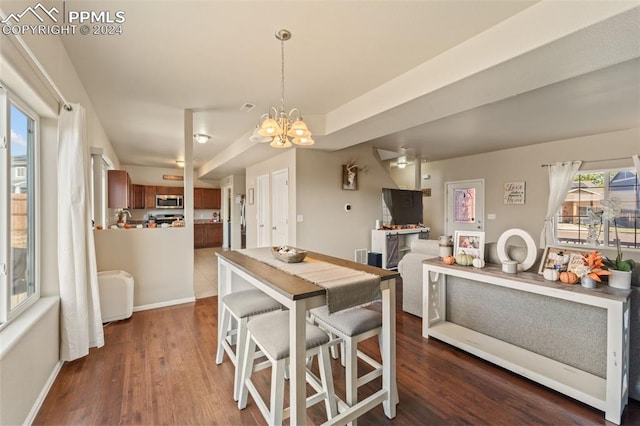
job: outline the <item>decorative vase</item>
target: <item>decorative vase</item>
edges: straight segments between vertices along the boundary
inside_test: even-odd
[[[581,278],[581,286],[585,288],[596,288],[597,282],[592,278],[586,275]]]
[[[610,287],[622,289],[631,289],[631,279],[632,271],[627,271],[611,270],[611,274],[609,277],[608,282]]]

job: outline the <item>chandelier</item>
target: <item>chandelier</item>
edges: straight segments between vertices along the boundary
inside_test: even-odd
[[[314,144],[311,134],[302,118],[300,111],[296,108],[291,109],[288,113],[285,110],[285,89],[284,70],[285,66],[284,57],[284,42],[291,38],[291,32],[285,29],[281,29],[275,33],[275,37],[281,42],[281,105],[279,109],[275,107],[271,107],[268,114],[261,116],[258,126],[249,139],[256,142],[270,142],[270,146],[276,148],[286,148],[290,147],[294,144],[305,146],[309,146]]]

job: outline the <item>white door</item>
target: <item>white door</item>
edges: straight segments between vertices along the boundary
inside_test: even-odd
[[[272,239],[271,241],[274,246],[288,244],[288,169],[272,172],[272,188],[273,194],[272,215],[271,219],[272,227]]]
[[[256,241],[257,247],[266,247],[271,246],[270,213],[270,202],[269,179],[269,175],[261,175],[256,178],[256,205],[257,215],[256,219],[257,225],[257,234]]]
[[[222,193],[222,205],[223,239],[223,248],[231,248],[231,231],[232,219],[231,215],[232,211],[232,186],[228,186],[223,188]]]
[[[445,227],[446,235],[453,236],[455,231],[484,231],[484,180],[474,180],[454,182],[445,183],[447,200],[445,206]]]

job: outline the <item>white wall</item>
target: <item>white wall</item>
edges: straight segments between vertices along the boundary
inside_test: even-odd
[[[431,174],[431,179],[423,182],[423,188],[432,188],[432,196],[424,198],[424,218],[426,224],[432,228],[432,236],[441,235],[444,231],[444,188],[446,182],[480,178],[485,179],[485,214],[496,214],[496,220],[485,220],[486,241],[496,241],[502,232],[511,228],[520,228],[530,233],[537,242],[542,228],[546,212],[548,195],[548,169],[540,165],[566,160],[585,160],[581,170],[594,170],[613,167],[632,167],[631,155],[640,153],[640,128],[626,130],[571,139],[555,141],[524,147],[428,163],[422,172]],[[510,181],[526,181],[526,200],[524,205],[505,205],[503,201],[503,184]],[[594,161],[620,157],[626,157],[620,161]]]
[[[297,172],[296,177],[298,191],[297,198],[297,214],[303,216],[303,221],[297,224],[298,246],[349,260],[354,260],[354,249],[371,249],[371,231],[375,225],[375,220],[382,220],[382,187],[394,188],[398,187],[383,166],[377,159],[370,145],[363,144],[358,146],[335,152],[327,152],[315,150],[298,150]],[[367,167],[367,172],[358,171],[357,190],[342,190],[342,166],[350,160]],[[351,204],[351,211],[345,211],[346,203]]]
[[[162,175],[174,175],[183,176],[184,169],[179,168],[165,168],[129,165],[121,164],[121,169],[127,171],[130,176],[132,183],[141,185],[162,186],[183,186],[183,181],[178,181],[164,180]],[[216,188],[221,186],[218,181],[198,179],[194,177],[194,187],[201,188]]]

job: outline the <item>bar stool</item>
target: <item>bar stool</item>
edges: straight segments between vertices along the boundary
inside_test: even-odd
[[[281,425],[282,421],[290,416],[290,408],[284,409],[284,387],[285,371],[288,365],[290,352],[289,311],[271,313],[248,321],[245,349],[244,364],[242,371],[242,383],[238,405],[239,409],[245,409],[247,402],[249,392],[269,425]],[[317,393],[305,399],[307,407],[324,400],[328,419],[333,418],[337,413],[337,409],[328,347],[331,342],[329,336],[318,327],[306,322],[306,359],[318,355],[320,380],[307,369],[306,376],[307,381]],[[269,361],[272,369],[271,377],[270,406],[268,407],[257,390],[252,380],[252,373],[258,371],[264,367],[254,365],[256,345]]]
[[[333,336],[337,336],[340,340],[341,350],[341,365],[345,367],[346,379],[346,404],[350,407],[358,402],[358,388],[382,375],[382,364],[357,349],[358,343],[377,335],[381,354],[383,353],[381,336],[382,326],[382,313],[364,308],[349,309],[332,314],[329,313],[327,305],[310,310],[310,318],[313,322]],[[359,378],[357,368],[358,357],[374,369]],[[392,392],[391,400],[397,403],[397,390],[394,385]]]
[[[282,309],[282,305],[261,291],[256,289],[252,289],[231,293],[223,297],[222,302],[222,323],[219,329],[219,333],[224,333],[224,338],[220,338],[217,350],[216,363],[220,365],[223,361],[224,352],[226,352],[235,367],[233,398],[237,401],[239,396],[240,384],[241,366],[243,365],[242,358],[244,354],[243,346],[244,344],[248,320],[256,316]],[[234,351],[231,345],[231,339],[236,334],[236,350]],[[232,328],[231,318],[237,320],[237,328]]]

